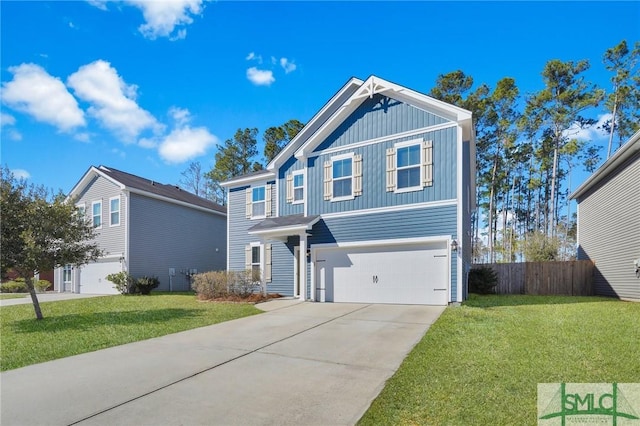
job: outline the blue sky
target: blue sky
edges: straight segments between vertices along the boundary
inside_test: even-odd
[[[207,170],[212,166],[217,144],[231,137],[238,128],[256,127],[261,131],[294,118],[306,123],[352,75],[363,79],[372,74],[427,94],[439,75],[461,69],[478,83],[492,86],[503,77],[513,77],[524,95],[542,89],[540,73],[548,59],[591,61],[587,78],[608,90],[610,76],[602,64],[602,54],[625,38],[630,44],[640,39],[640,2],[240,2],[183,0],[161,3],[136,0],[120,2],[92,0],[47,2],[1,1],[1,66],[2,96],[1,163],[21,175],[55,190],[69,191],[91,165],[105,165],[165,183],[176,184],[191,161],[200,161]],[[586,136],[601,145],[606,140],[594,132]],[[587,175],[582,174],[572,179],[574,189]]]

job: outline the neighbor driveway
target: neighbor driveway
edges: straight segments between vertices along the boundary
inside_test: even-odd
[[[352,425],[360,418],[408,353],[442,312],[444,307],[296,302],[292,300],[277,300],[260,305],[268,312],[215,325],[0,373],[1,399],[0,423],[4,426],[17,425],[213,425],[217,424],[328,425]]]

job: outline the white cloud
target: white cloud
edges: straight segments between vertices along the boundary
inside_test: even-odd
[[[15,178],[20,179],[29,179],[31,176],[29,172],[23,169],[12,169],[11,172],[14,176]]]
[[[261,85],[270,86],[276,80],[273,76],[273,72],[270,70],[260,70],[255,67],[250,67],[252,68],[247,69],[246,74],[247,78],[255,85]]]
[[[21,141],[23,138],[22,134],[18,131],[14,129],[10,129],[8,132],[8,136],[11,140],[16,141]]]
[[[137,93],[137,86],[128,84],[118,75],[117,70],[105,61],[99,60],[82,67],[68,78],[67,83],[74,91],[77,96],[91,104],[88,110],[89,114],[99,120],[102,125],[120,137],[126,142],[132,142],[143,130],[150,129],[158,133],[162,127],[150,113],[139,106],[135,100]]]
[[[8,126],[12,126],[15,125],[16,121],[15,117],[5,113],[1,113],[0,116],[0,127]]]
[[[79,140],[77,141],[88,143],[90,140],[90,134],[85,132],[81,132],[74,135],[74,139]]]
[[[251,60],[255,58],[256,58],[256,56],[254,52],[250,52],[245,59],[247,60]]]
[[[567,130],[563,132],[565,137],[573,138],[585,141],[596,141],[607,137],[607,133],[602,128],[602,126],[606,121],[611,120],[612,114],[604,114],[598,116],[597,123],[586,128],[581,128],[576,122]]]
[[[261,55],[254,54],[256,53],[254,52],[250,52],[245,58],[245,60],[250,61],[255,61],[259,64],[261,64],[263,63],[263,59]]]
[[[28,114],[39,121],[54,125],[61,131],[70,131],[77,127],[86,125],[83,111],[79,107],[77,101],[67,90],[61,80],[50,75],[39,65],[25,63],[18,66],[9,68],[10,72],[14,74],[13,80],[3,84],[2,99],[5,104],[14,109]]]
[[[287,58],[284,57],[280,59],[280,64],[285,71],[286,75],[287,74],[296,70],[297,66],[294,62],[289,61]]]
[[[150,149],[156,148],[157,147],[159,142],[158,142],[156,138],[143,138],[138,141],[138,145],[143,148]]]
[[[179,108],[174,106],[169,109],[169,114],[174,121],[177,127],[182,127],[188,123],[191,119],[190,112],[186,109]]]
[[[186,126],[174,130],[161,141],[158,150],[161,157],[168,163],[181,163],[202,155],[206,154],[207,150],[218,142],[218,139],[204,127],[194,128]]]
[[[109,0],[86,0],[87,2],[88,3],[93,6],[105,11],[107,10],[107,6],[106,5],[108,1]]]
[[[153,40],[159,37],[168,37],[173,40],[186,38],[186,28],[181,28],[176,32],[176,28],[185,26],[193,23],[193,16],[200,15],[204,9],[203,0],[182,0],[160,1],[138,0],[129,0],[125,2],[136,7],[142,11],[145,21],[138,29],[145,37]]]

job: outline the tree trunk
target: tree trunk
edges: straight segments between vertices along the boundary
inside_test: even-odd
[[[554,140],[555,139],[552,174],[551,181],[550,207],[550,211],[551,217],[548,223],[548,228],[547,235],[551,237],[555,234],[556,212],[556,198],[555,194],[556,190],[557,168],[558,164],[559,144],[559,139],[561,136],[557,130]]]
[[[36,318],[38,320],[44,319],[42,314],[37,296],[33,282],[33,278],[28,274],[22,274],[25,278],[25,283],[30,294],[33,304],[35,312]]]
[[[616,86],[615,90],[615,93],[613,109],[612,114],[612,119],[610,132],[608,145],[607,160],[610,157],[612,149],[612,144],[615,127],[615,122],[617,110],[617,105],[618,91]]]

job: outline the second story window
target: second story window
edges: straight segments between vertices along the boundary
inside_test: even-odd
[[[273,182],[268,182],[266,185],[262,186],[251,187],[246,189],[246,219],[259,219],[272,216],[272,190]]]
[[[397,149],[397,189],[421,188],[421,170],[421,144],[416,144],[411,146],[399,147]]]
[[[92,223],[94,228],[101,228],[102,226],[102,202],[100,201],[94,201],[92,204]]]
[[[120,199],[119,197],[115,197],[110,199],[110,226],[116,226],[120,224]]]
[[[293,175],[293,202],[295,203],[304,202],[304,175],[302,171]]]
[[[260,187],[252,188],[252,217],[265,217],[265,206],[266,202],[265,191],[265,186]]]
[[[332,165],[333,175],[332,173],[333,185],[333,199],[337,198],[352,197],[352,158],[344,158],[342,159],[334,160]]]

